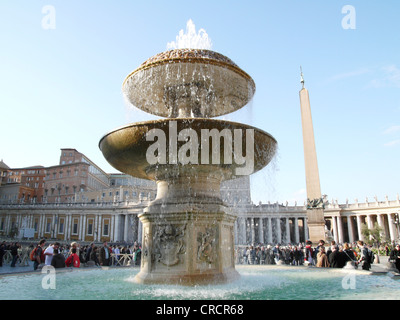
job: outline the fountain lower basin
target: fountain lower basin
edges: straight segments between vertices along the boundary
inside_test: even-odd
[[[237,169],[244,166],[236,161],[234,152],[250,158],[253,163],[253,170],[245,175],[259,171],[270,162],[275,153],[277,142],[271,135],[264,131],[248,125],[229,121],[199,118],[170,118],[158,120],[133,123],[116,129],[105,135],[99,142],[99,146],[106,160],[116,169],[133,176],[144,179],[157,180],[166,173],[176,177],[183,171],[192,168],[191,174],[195,171],[201,171],[208,167],[206,171],[212,173],[216,171],[220,173],[223,180],[232,179],[237,173]],[[149,164],[147,153],[157,140],[148,136],[153,129],[164,133],[166,139],[161,144],[165,144],[165,164]],[[189,159],[183,152],[183,147],[197,153],[196,164],[191,163],[183,164],[180,158]],[[212,131],[220,137],[225,135],[230,137],[232,143],[228,145],[223,138],[223,143],[213,141]],[[205,130],[211,135],[206,150],[203,139]],[[179,139],[188,136],[197,138],[188,146],[187,142]],[[171,159],[171,142],[175,144],[173,154],[176,159]],[[254,132],[254,137],[252,141],[248,137],[248,132]],[[213,154],[218,156],[218,161],[214,161]],[[246,154],[249,147],[251,147],[251,154]],[[235,136],[240,145],[235,144]],[[203,161],[203,156],[207,156],[207,160]],[[232,159],[226,159],[228,154]]]
[[[0,277],[0,299],[5,300],[138,300],[283,300],[358,300],[383,299],[398,300],[400,296],[400,281],[385,275],[369,275],[360,271],[354,274],[344,272],[344,270],[300,267],[294,266],[253,266],[237,265],[236,268],[240,274],[240,278],[230,283],[188,287],[177,285],[140,285],[132,282],[133,277],[140,271],[135,268],[118,268],[73,270],[69,272],[56,272],[56,289],[43,289],[42,284],[45,274],[30,274]],[[352,275],[356,285],[352,288],[345,285]]]

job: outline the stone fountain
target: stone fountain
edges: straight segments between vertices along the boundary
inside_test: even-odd
[[[99,146],[106,160],[115,168],[132,176],[157,181],[157,196],[139,216],[143,226],[141,269],[133,281],[146,284],[158,283],[191,285],[229,282],[239,277],[234,265],[234,223],[237,215],[221,201],[220,188],[221,182],[238,176],[252,174],[267,165],[274,155],[277,141],[266,132],[245,124],[211,118],[234,112],[248,103],[255,93],[255,84],[251,77],[228,58],[214,51],[201,49],[174,49],[153,56],[128,75],[123,83],[123,91],[127,98],[135,107],[166,119],[134,123],[118,128],[107,134],[100,141]]]

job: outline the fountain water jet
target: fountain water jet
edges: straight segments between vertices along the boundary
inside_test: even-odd
[[[158,120],[135,123],[116,129],[103,137],[98,145],[106,159],[114,168],[138,178],[154,180],[157,184],[157,196],[139,216],[143,226],[141,270],[134,279],[137,283],[163,283],[191,285],[228,282],[239,277],[234,265],[234,223],[237,216],[221,201],[220,190],[222,181],[232,179],[241,174],[249,174],[258,171],[268,164],[276,151],[276,140],[266,132],[248,125],[210,118],[230,113],[243,107],[253,98],[255,85],[251,77],[228,58],[213,51],[201,49],[174,49],[153,56],[128,75],[123,84],[123,91],[129,101],[136,107],[149,113],[168,118]],[[252,164],[250,172],[244,170],[250,158]],[[242,150],[242,146],[246,146],[246,157],[242,157]],[[176,125],[176,133],[171,134],[170,127]],[[210,133],[206,142],[203,135],[206,131]],[[168,159],[168,161],[154,161],[154,159]]]

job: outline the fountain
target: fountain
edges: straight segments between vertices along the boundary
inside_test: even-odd
[[[134,277],[135,282],[149,284],[155,283],[192,285],[229,282],[239,277],[234,264],[234,223],[237,216],[221,201],[220,190],[221,182],[238,176],[251,174],[265,167],[273,157],[276,147],[276,140],[266,132],[248,125],[229,121],[210,119],[236,111],[246,105],[252,98],[255,92],[255,84],[251,77],[226,56],[207,49],[178,48],[157,54],[146,61],[126,77],[123,83],[123,93],[133,106],[154,115],[160,116],[166,119],[134,123],[118,128],[107,134],[100,141],[99,146],[105,158],[114,168],[138,178],[154,180],[157,185],[157,196],[139,217],[143,226],[141,271]]]

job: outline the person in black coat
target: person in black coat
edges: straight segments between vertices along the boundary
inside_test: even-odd
[[[16,262],[18,258],[18,251],[19,245],[18,243],[14,243],[11,247],[10,249],[12,257],[11,267],[15,267],[16,266]]]
[[[97,246],[93,246],[93,248],[90,253],[90,257],[89,259],[94,262],[96,266],[100,266],[100,263],[98,259],[97,252],[97,248],[98,250]]]
[[[51,265],[55,268],[65,268],[65,259],[63,254],[59,253],[58,249],[54,249],[53,257],[51,263]]]
[[[0,267],[2,267],[3,261],[3,257],[5,253],[5,242],[4,242],[0,244]]]
[[[91,257],[92,259],[92,255],[91,255],[94,245],[94,243],[91,243],[89,247],[87,248],[86,257],[86,261],[85,261],[86,263],[92,260]]]
[[[397,245],[396,246],[394,250],[393,249],[390,255],[390,260],[394,260],[396,268],[400,273],[400,246],[399,244]]]
[[[331,251],[332,251],[328,258],[329,262],[331,268],[342,268],[345,266],[346,262],[346,258],[344,253],[339,251],[339,250],[338,246],[335,245],[331,247]]]

